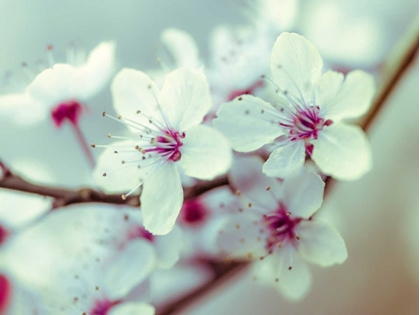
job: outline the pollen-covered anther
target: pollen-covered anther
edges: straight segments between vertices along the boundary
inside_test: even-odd
[[[297,234],[296,236],[296,239],[299,240],[300,240],[300,238]]]
[[[248,207],[251,208],[252,207],[252,203],[248,203]]]
[[[235,194],[238,196],[242,195],[241,194],[241,191],[240,190],[236,190]]]
[[[247,258],[251,260],[252,258],[253,260],[253,254],[251,253],[247,253]]]
[[[288,270],[292,270],[292,266],[290,266],[289,265]]]
[[[112,136],[111,133],[108,133],[107,136],[109,138],[113,137]]]
[[[236,224],[235,227],[236,229],[240,229],[240,225],[238,224]]]
[[[93,142],[90,146],[93,148],[97,147],[96,146]]]
[[[106,116],[106,112],[104,112],[106,111],[102,112],[102,116],[105,117]]]
[[[271,189],[270,185],[269,187],[268,185],[266,188],[266,191],[270,191]]]
[[[103,173],[103,177],[106,177],[107,175],[107,173]]]
[[[126,200],[127,198],[126,194],[122,194],[121,197],[122,200]]]

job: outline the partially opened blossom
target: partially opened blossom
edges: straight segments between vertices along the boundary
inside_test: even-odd
[[[219,233],[218,243],[229,259],[241,258],[258,261],[255,265],[255,277],[259,280],[274,286],[286,297],[294,300],[301,299],[308,292],[311,282],[311,276],[306,261],[324,267],[343,263],[347,257],[347,251],[343,240],[339,233],[326,223],[316,220],[313,216],[320,207],[323,197],[324,183],[317,174],[308,171],[304,169],[298,175],[288,178],[281,182],[276,179],[268,177],[261,173],[262,160],[256,157],[251,157],[238,160],[234,165],[230,174],[230,182],[240,195],[243,206],[242,211],[230,219]]]
[[[106,190],[120,191],[129,190],[123,197],[130,195],[143,185],[140,198],[145,228],[153,234],[166,234],[171,231],[181,208],[183,200],[183,192],[178,167],[182,168],[186,175],[205,180],[210,180],[226,172],[230,166],[232,153],[228,142],[220,132],[200,124],[211,106],[211,100],[206,80],[201,72],[185,69],[176,70],[167,75],[163,88],[159,90],[151,79],[142,72],[130,69],[124,69],[117,74],[112,84],[112,90],[117,118],[104,114],[130,127],[131,136],[108,136],[124,140],[107,147],[100,157],[94,175],[99,185]],[[92,147],[99,147],[93,143]]]
[[[252,96],[246,95],[240,96],[231,102],[223,104],[218,113],[218,117],[213,125],[227,136],[235,150],[243,152],[253,151],[274,142],[274,149],[262,170],[269,176],[285,178],[300,170],[304,163],[306,153],[310,156],[324,174],[330,175],[338,179],[358,179],[371,168],[371,153],[367,139],[360,127],[347,124],[344,120],[357,118],[366,113],[370,105],[374,92],[374,82],[372,76],[364,72],[356,70],[347,74],[346,78],[340,73],[329,71],[322,74],[323,62],[316,48],[303,37],[292,33],[283,33],[276,41],[271,57],[271,72],[273,79],[267,79],[279,95],[274,105]]]
[[[114,72],[115,42],[103,42],[91,51],[87,58],[76,49],[70,49],[68,63],[56,63],[54,58],[52,45],[48,47],[49,67],[36,75],[37,68],[25,64],[23,70],[28,78],[28,83],[21,82],[18,88],[0,96],[0,121],[5,130],[1,132],[2,159],[16,172],[22,173],[25,178],[38,182],[74,186],[81,186],[80,182],[86,185],[88,180],[84,178],[90,168],[94,163],[93,155],[85,138],[86,131],[81,128],[82,117],[87,115],[91,110],[91,101],[106,85]],[[71,169],[74,175],[75,169],[80,170],[78,185],[74,185],[73,181],[64,181],[61,175],[70,166],[62,167],[66,160],[63,156],[79,157],[75,152],[80,152],[80,163],[77,158],[72,158],[79,167]],[[32,176],[31,171],[35,162],[51,170],[57,178],[46,180],[41,176]],[[39,152],[44,152],[43,156],[39,158]],[[11,132],[15,136],[10,140]],[[36,148],[33,147],[36,142]]]
[[[232,214],[238,212],[237,200],[236,196],[228,186],[223,186],[211,190],[193,199],[185,200],[182,207],[181,212],[176,223],[182,231],[184,236],[183,249],[183,257],[191,259],[201,259],[210,257],[215,258],[221,253],[216,241],[220,227]]]

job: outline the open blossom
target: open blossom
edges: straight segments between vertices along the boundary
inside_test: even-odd
[[[343,120],[356,118],[367,112],[374,94],[374,82],[372,76],[364,72],[356,70],[349,73],[346,78],[340,73],[329,71],[322,75],[323,62],[316,48],[304,38],[296,34],[282,33],[275,43],[271,58],[271,72],[274,80],[267,79],[274,87],[279,95],[275,106],[253,96],[245,95],[237,97],[234,101],[223,104],[218,112],[218,118],[214,120],[214,126],[227,136],[235,150],[243,152],[253,151],[277,139],[270,157],[263,167],[263,172],[270,176],[285,178],[298,171],[305,163],[305,152],[309,155],[323,173],[339,179],[357,179],[371,168],[371,153],[367,139],[361,128],[344,123]]]
[[[92,106],[92,99],[101,92],[108,83],[115,69],[115,42],[103,42],[93,49],[87,57],[81,48],[68,48],[68,63],[56,63],[52,46],[48,47],[47,55],[49,62],[49,67],[35,76],[36,67],[25,65],[24,72],[28,78],[28,83],[13,82],[17,89],[9,89],[7,94],[0,94],[0,124],[4,127],[0,132],[0,144],[2,148],[2,160],[6,162],[13,171],[34,182],[52,185],[59,185],[73,188],[92,184],[90,173],[94,160],[89,144],[86,140],[86,133],[90,131],[82,126],[88,115],[94,110]],[[44,172],[34,172],[34,168],[48,170]],[[50,173],[47,177],[40,173]],[[78,167],[70,167],[71,163]]]
[[[243,205],[241,212],[231,218],[220,232],[218,242],[229,258],[235,258],[256,259],[255,268],[255,274],[256,278],[274,286],[284,295],[288,298],[296,300],[302,298],[310,288],[311,276],[305,261],[325,267],[343,263],[347,257],[347,251],[343,240],[339,233],[327,224],[312,218],[321,205],[323,196],[324,184],[318,175],[304,169],[298,175],[288,178],[281,182],[274,178],[267,177],[261,173],[262,161],[256,157],[239,159],[234,165],[230,174],[230,182],[238,192]]]
[[[124,198],[137,190],[143,184],[140,198],[144,224],[147,230],[154,234],[166,234],[171,231],[182,206],[183,192],[178,167],[182,168],[186,175],[201,179],[210,180],[226,172],[230,166],[232,155],[229,143],[219,131],[200,124],[211,106],[211,101],[207,83],[201,72],[185,69],[176,70],[167,75],[163,87],[160,91],[151,79],[142,72],[130,69],[124,69],[117,74],[112,84],[112,90],[117,118],[104,114],[128,126],[131,132],[130,136],[117,136],[109,135],[109,137],[124,140],[107,147],[100,157],[94,175],[99,185],[106,190],[131,190],[122,196]]]
[[[154,309],[151,305],[138,301],[145,297],[143,291],[148,289],[142,285],[153,265],[154,256],[148,247],[138,241],[132,242],[116,255],[99,256],[93,256],[88,259],[79,257],[78,262],[62,274],[58,273],[58,277],[40,288],[44,298],[44,305],[39,306],[40,310],[48,314],[57,314],[116,315],[139,314],[154,315]]]

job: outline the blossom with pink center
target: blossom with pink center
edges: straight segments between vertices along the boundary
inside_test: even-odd
[[[47,51],[50,66],[35,76],[36,70],[24,63],[24,71],[29,80],[30,84],[14,84],[21,85],[18,89],[11,90],[9,94],[0,95],[0,122],[7,125],[7,133],[14,132],[19,136],[23,130],[28,129],[32,137],[23,135],[21,139],[7,142],[6,133],[0,135],[2,139],[2,146],[6,152],[1,158],[15,171],[25,174],[28,179],[45,183],[43,176],[33,176],[31,170],[33,164],[20,162],[24,158],[26,162],[38,159],[40,165],[48,165],[49,169],[63,161],[62,156],[67,148],[80,151],[81,163],[87,162],[87,166],[93,167],[94,161],[93,156],[81,125],[82,118],[89,113],[89,103],[109,82],[114,71],[115,42],[102,42],[90,52],[87,59],[83,49],[69,48],[67,63],[55,63],[52,46],[48,46]],[[15,148],[17,140],[22,148],[37,136],[39,138],[37,142],[39,149],[51,152],[60,152],[60,154],[51,154],[40,159],[30,150],[19,150]],[[77,140],[78,149],[72,147],[73,137]],[[57,136],[61,137],[57,144],[51,139]],[[55,184],[60,181],[54,178],[49,184]],[[48,141],[43,142],[44,134],[48,134]],[[23,151],[19,155],[13,152]],[[53,163],[48,163],[54,159]]]
[[[346,247],[340,234],[326,223],[316,220],[313,216],[322,204],[324,183],[318,175],[303,169],[300,173],[290,177],[281,182],[274,178],[268,177],[261,173],[262,159],[255,157],[237,159],[229,175],[230,182],[238,192],[240,200],[243,205],[243,211],[232,216],[221,229],[218,238],[218,243],[229,259],[241,259],[255,260],[254,267],[255,278],[277,288],[280,293],[293,300],[297,300],[303,298],[310,288],[311,276],[305,261],[324,267],[343,263],[347,257]]]
[[[316,48],[308,41],[298,34],[284,33],[277,38],[271,57],[271,71],[273,79],[265,78],[278,94],[277,100],[273,106],[259,98],[248,95],[239,96],[231,102],[222,105],[213,124],[227,136],[235,150],[242,152],[254,151],[267,144],[274,143],[274,149],[263,168],[265,174],[275,177],[286,178],[299,170],[304,164],[307,153],[324,174],[346,180],[359,178],[371,169],[371,153],[367,139],[360,127],[347,124],[343,120],[356,118],[367,112],[375,91],[372,75],[356,70],[349,73],[346,78],[340,73],[329,71],[322,75],[322,60]]]
[[[135,192],[143,185],[140,199],[145,228],[153,234],[166,234],[171,231],[182,206],[183,192],[178,167],[182,168],[186,175],[199,179],[210,180],[227,172],[231,164],[232,154],[229,143],[219,131],[200,124],[211,106],[211,100],[207,83],[201,71],[183,69],[175,70],[167,75],[162,90],[158,89],[155,83],[143,72],[130,69],[123,69],[115,76],[112,86],[114,105],[118,115],[114,117],[105,113],[102,114],[128,126],[131,132],[128,136],[107,135],[111,138],[124,140],[108,146],[101,155],[94,173],[97,183],[106,191],[128,191],[123,198]],[[92,148],[104,146],[92,144]]]

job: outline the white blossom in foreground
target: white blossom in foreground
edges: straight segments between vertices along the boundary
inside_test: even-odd
[[[247,95],[240,96],[231,102],[222,105],[213,125],[227,136],[235,150],[243,152],[253,151],[276,140],[273,151],[262,169],[269,176],[285,178],[298,171],[305,163],[305,152],[310,156],[324,174],[343,180],[358,179],[371,168],[371,151],[366,137],[361,128],[344,123],[344,119],[353,119],[365,114],[369,107],[374,93],[374,82],[372,76],[364,72],[356,70],[349,73],[345,79],[341,73],[329,71],[322,75],[323,62],[316,48],[304,38],[296,34],[282,33],[275,43],[271,58],[271,71],[273,80],[267,78],[279,94],[277,103],[273,106],[259,98]]]
[[[178,167],[182,168],[186,175],[199,179],[210,180],[227,172],[231,163],[232,153],[228,142],[220,132],[209,127],[200,125],[211,106],[211,100],[207,83],[201,72],[185,69],[176,70],[167,75],[163,87],[160,91],[151,79],[142,72],[130,69],[123,69],[117,75],[112,84],[112,90],[117,119],[105,113],[102,114],[128,126],[131,131],[131,136],[117,136],[109,135],[109,137],[123,140],[106,148],[100,157],[94,175],[99,185],[106,190],[130,190],[123,198],[131,194],[143,185],[140,198],[144,224],[147,230],[154,234],[166,234],[171,231],[182,206],[183,192]],[[92,144],[93,148],[100,146]],[[117,170],[122,166],[123,170]]]
[[[70,124],[81,147],[89,162],[93,166],[93,158],[80,126],[80,119],[82,115],[89,112],[88,101],[100,92],[109,81],[114,71],[115,42],[103,42],[92,50],[87,58],[79,51],[71,47],[68,52],[68,63],[55,63],[52,46],[47,47],[49,67],[35,76],[31,68],[24,64],[24,70],[30,82],[28,85],[21,84],[17,90],[8,94],[0,95],[0,117],[15,123],[11,128],[21,128],[22,125],[49,124],[53,125],[57,128],[61,128],[66,123]]]
[[[227,254],[229,259],[241,258],[257,260],[254,270],[256,279],[264,282],[277,288],[281,294],[290,299],[295,300],[303,298],[310,288],[311,276],[306,261],[324,267],[343,263],[347,257],[347,251],[343,240],[339,233],[327,224],[312,218],[321,205],[323,197],[324,184],[318,175],[303,169],[299,175],[291,177],[281,182],[276,179],[268,177],[261,173],[262,161],[256,157],[240,159],[234,164],[230,176],[230,182],[240,195],[243,206],[242,211],[231,218],[220,232],[218,242],[220,246]]]

